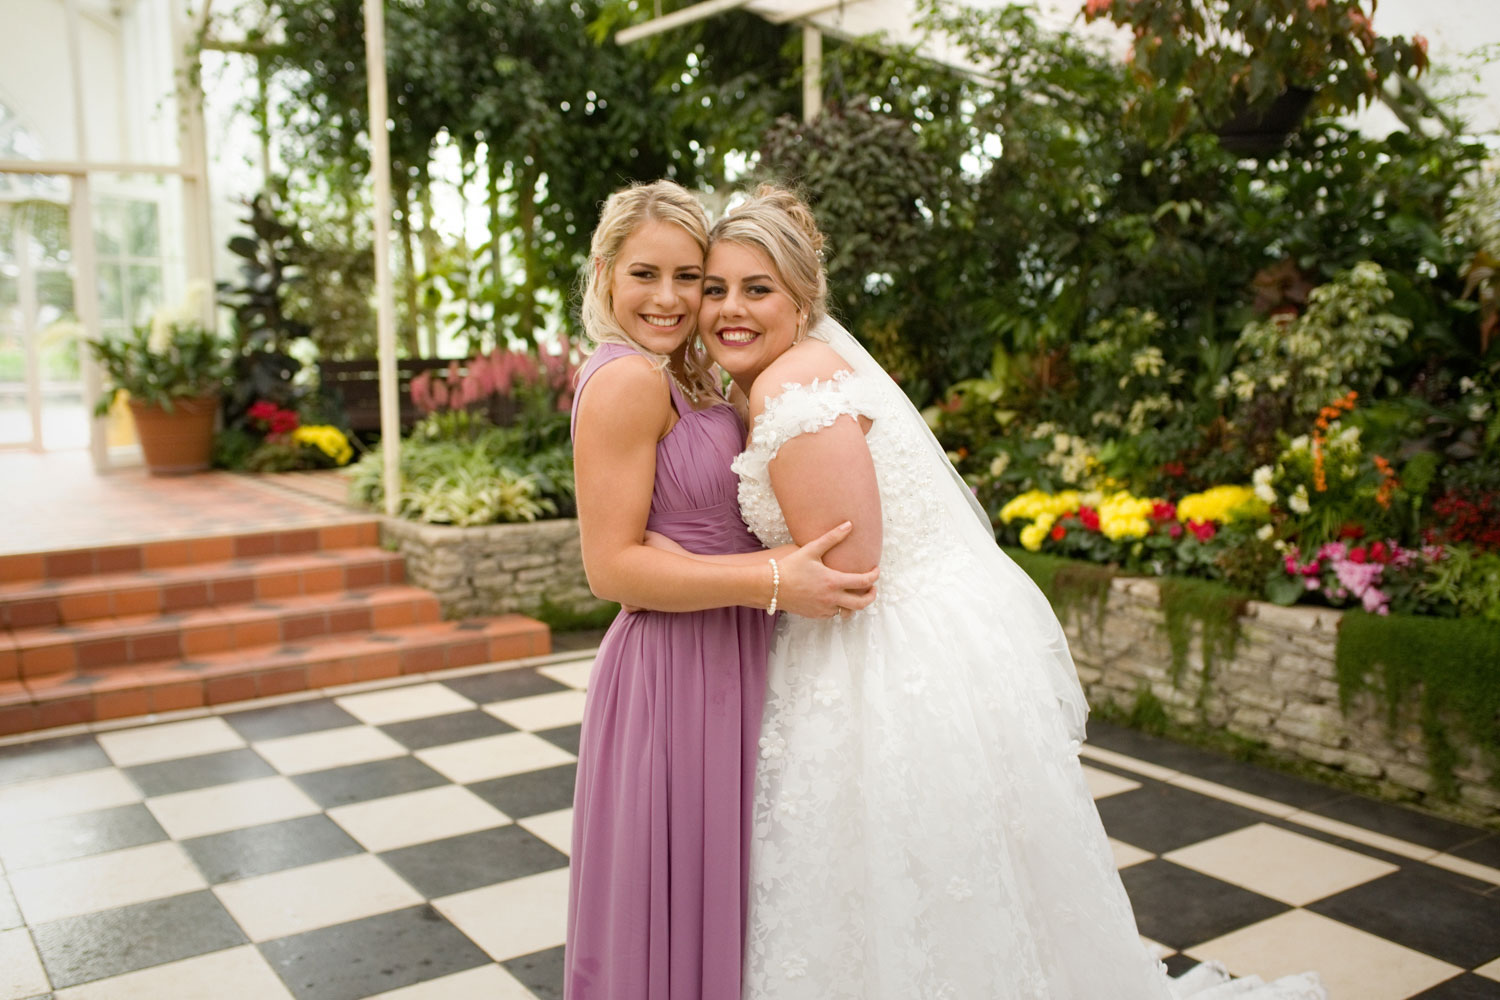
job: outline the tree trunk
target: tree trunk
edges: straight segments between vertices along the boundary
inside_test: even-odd
[[[503,239],[505,224],[500,205],[504,164],[492,145],[487,149],[488,169],[488,183],[490,280],[487,290],[491,306],[491,330],[494,341],[493,346],[499,346],[503,325],[499,310],[503,289]],[[475,345],[478,349],[483,349],[481,345]]]
[[[417,299],[417,276],[413,232],[411,221],[410,179],[403,166],[399,170],[400,182],[393,185],[393,192],[399,212],[398,231],[404,269],[402,277],[402,289],[405,309],[401,319],[398,334],[408,357],[420,357],[417,323],[418,308]]]
[[[534,154],[528,163],[523,161],[520,165],[520,173],[515,189],[519,235],[519,253],[523,267],[523,277],[517,300],[518,315],[515,331],[528,345],[535,346],[536,296],[540,266],[537,251],[537,217],[536,188],[540,173],[538,159]]]
[[[430,178],[424,166],[418,182],[418,197],[422,212],[421,225],[418,236],[422,252],[424,272],[430,274],[440,254],[439,237],[432,224],[433,216]],[[427,334],[427,357],[439,357],[439,328],[436,303],[429,298],[420,304],[420,321]]]

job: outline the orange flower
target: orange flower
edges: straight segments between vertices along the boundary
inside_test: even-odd
[[[1374,463],[1383,480],[1377,490],[1375,500],[1384,509],[1389,509],[1391,496],[1400,485],[1399,481],[1391,464],[1378,454],[1373,456]]]

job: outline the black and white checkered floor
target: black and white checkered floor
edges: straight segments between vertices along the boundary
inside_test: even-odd
[[[9,743],[0,754],[0,1000],[358,1000],[518,1000],[559,996],[571,797],[588,657],[481,668],[158,722]],[[1097,723],[1084,762],[1143,932],[1177,969],[1213,956],[1238,973],[1276,974],[1316,967],[1336,1000],[1500,998],[1500,834],[1457,825]]]

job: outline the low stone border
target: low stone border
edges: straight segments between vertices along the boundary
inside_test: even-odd
[[[1390,798],[1415,802],[1491,825],[1500,824],[1500,793],[1491,768],[1474,747],[1458,746],[1458,802],[1435,801],[1421,729],[1414,718],[1405,718],[1394,732],[1388,725],[1385,705],[1369,692],[1354,696],[1347,716],[1342,710],[1334,660],[1341,611],[1250,602],[1240,622],[1241,634],[1234,659],[1217,661],[1205,683],[1197,625],[1186,665],[1176,684],[1171,675],[1172,652],[1163,623],[1159,586],[1151,579],[1119,578],[1112,581],[1106,604],[1097,618],[1085,610],[1074,612],[1064,624],[1090,704],[1132,709],[1144,689],[1153,692],[1173,721],[1185,727],[1220,730],[1263,745],[1276,753],[1364,779]]]
[[[591,594],[582,565],[577,519],[561,519],[522,523],[459,528],[384,518],[382,524],[382,543],[405,556],[407,581],[436,593],[446,618],[513,613],[533,614],[545,606],[562,613],[585,615],[607,606]]]

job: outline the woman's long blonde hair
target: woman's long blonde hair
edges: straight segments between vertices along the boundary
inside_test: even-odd
[[[671,180],[660,180],[647,184],[635,184],[612,193],[604,204],[599,222],[592,235],[589,266],[583,271],[580,317],[586,335],[593,344],[623,343],[650,359],[664,370],[671,359],[648,349],[627,334],[615,318],[611,292],[618,255],[625,241],[641,226],[649,222],[663,222],[679,226],[696,242],[706,257],[708,245],[708,216],[700,201],[691,193]],[[713,366],[696,335],[690,337],[685,349],[683,380],[690,387],[717,393],[717,381],[712,374]]]
[[[722,241],[749,247],[762,253],[772,265],[783,287],[804,318],[798,334],[799,340],[825,316],[827,311],[827,283],[822,257],[825,240],[808,205],[793,192],[775,185],[763,184],[745,201],[733,207],[712,226],[709,235],[710,247]]]

